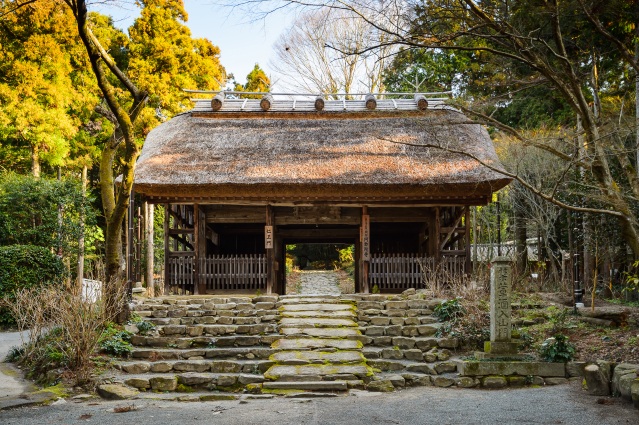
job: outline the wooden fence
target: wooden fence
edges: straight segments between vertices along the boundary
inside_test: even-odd
[[[194,256],[178,256],[168,258],[168,266],[169,268],[166,274],[168,279],[167,295],[170,291],[175,294],[194,294]]]
[[[235,256],[223,255],[215,255],[202,259],[200,271],[206,285],[207,290],[224,291],[249,290],[253,291],[258,290],[266,290],[267,272],[266,255],[254,254],[252,255],[239,255]]]
[[[435,258],[416,254],[373,254],[371,257],[369,273],[369,284],[371,288],[376,285],[380,291],[396,292],[411,288],[419,289],[425,287],[427,281],[432,281],[433,277],[426,274],[434,274],[436,279],[442,280],[441,284],[445,284],[448,279],[457,276],[463,276],[466,272],[465,267],[466,261],[465,257],[443,257],[437,265]]]

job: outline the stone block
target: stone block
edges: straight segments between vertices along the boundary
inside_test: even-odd
[[[263,383],[265,380],[263,376],[262,375],[250,374],[240,374],[238,378],[238,382],[243,385],[245,385],[255,383]]]
[[[435,371],[439,374],[448,373],[457,371],[457,364],[454,362],[443,362],[436,364],[434,367]]]
[[[425,300],[408,300],[407,303],[407,307],[411,309],[420,309],[429,308],[429,303]]]
[[[257,310],[240,310],[242,311],[237,311],[236,317],[257,317]]]
[[[464,388],[473,388],[479,385],[479,381],[477,378],[467,377],[458,377],[460,378],[456,378],[455,382],[457,387]]]
[[[503,388],[507,386],[507,379],[503,376],[485,376],[481,381],[482,387],[489,389],[498,389]]]
[[[389,326],[385,327],[385,335],[390,336],[398,336],[402,334],[402,326],[398,325],[391,325],[393,326]]]
[[[381,316],[377,316],[379,317],[371,317],[370,320],[371,324],[375,326],[386,326],[390,324],[391,320],[390,318]]]
[[[390,346],[391,344],[392,338],[389,336],[378,336],[380,337],[375,337],[373,341],[373,345],[378,346]]]
[[[219,361],[212,361],[210,364],[210,368],[211,372],[216,373],[240,373],[242,369],[242,364],[232,361],[221,360]]]
[[[384,359],[393,359],[400,360],[404,358],[403,351],[398,349],[386,348],[381,351],[381,357]]]
[[[442,387],[444,388],[453,386],[456,382],[454,378],[447,377],[441,376],[433,376],[435,377],[431,377],[432,382],[434,386],[438,387]]]
[[[396,371],[404,369],[404,365],[399,362],[388,360],[381,360],[371,359],[366,362],[370,367],[377,368],[383,371]]]
[[[378,302],[370,301],[361,301],[357,303],[357,305],[359,310],[368,310],[370,309],[381,310],[384,308],[383,307],[382,303]]]
[[[225,310],[233,310],[236,308],[237,304],[235,303],[225,303],[223,304],[217,304],[216,303],[215,308],[218,312],[218,315],[220,310],[224,311]]]
[[[177,387],[177,378],[173,377],[154,377],[149,379],[150,385],[152,390],[157,391],[175,391]]]
[[[388,310],[405,310],[409,307],[406,301],[387,301],[385,305],[385,309]]]
[[[278,301],[278,297],[276,296],[257,296],[259,297],[255,297],[251,300],[256,304],[262,302],[273,303],[273,305]]]
[[[256,302],[255,304],[255,308],[257,309],[266,310],[270,310],[275,308],[275,302]]]
[[[208,325],[209,324],[213,324],[217,323],[218,318],[214,316],[204,316],[196,318],[195,318],[194,322],[198,324]]]
[[[406,382],[402,375],[391,375],[390,376],[386,376],[385,378],[390,381],[395,388],[401,388],[406,386]]]
[[[520,376],[509,376],[508,378],[507,376],[508,385],[511,387],[522,387],[526,386],[527,382],[527,381],[526,377]],[[548,379],[552,379],[554,378],[550,378]],[[560,378],[558,379],[562,379],[564,378]]]
[[[422,361],[423,359],[423,354],[421,350],[417,349],[406,349],[408,350],[404,350],[404,356],[407,360],[418,361]]]
[[[445,361],[449,360],[452,355],[452,353],[447,349],[441,349],[436,351],[437,360],[441,361]]]
[[[611,390],[613,395],[620,395],[623,397],[630,399],[630,388],[632,381],[636,378],[639,371],[639,365],[635,365],[626,363],[617,364],[613,371],[611,383]]]
[[[384,334],[384,329],[386,329],[382,326],[370,326],[366,329],[365,334],[368,336],[373,336],[371,337],[379,336],[383,336]]]
[[[206,354],[206,350],[202,349],[195,349],[193,350],[187,350],[180,353],[181,357],[185,359],[189,359],[197,357],[204,357]]]
[[[241,311],[248,310],[252,310],[254,309],[254,305],[252,303],[248,302],[239,302],[241,303],[237,303],[235,307],[235,310]],[[219,310],[219,305],[218,308]]]
[[[138,395],[140,393],[136,389],[130,388],[122,385],[114,384],[105,384],[97,386],[98,393],[102,398],[113,400],[123,400],[132,398]]]
[[[145,373],[149,371],[152,363],[146,362],[135,362],[133,363],[125,363],[121,366],[124,371],[131,374],[138,374]]]
[[[173,364],[173,370],[180,372],[205,372],[210,370],[210,362],[202,360],[190,360],[188,361],[178,361]]]
[[[405,336],[406,337],[415,337],[419,336],[419,332],[418,331],[417,326],[404,326],[401,330],[401,335]]]
[[[392,392],[395,388],[393,384],[390,380],[386,379],[378,380],[369,382],[366,387],[368,391],[385,392]]]
[[[545,377],[544,380],[545,385],[551,386],[554,385],[562,385],[568,383],[568,379],[559,377]]]
[[[639,378],[637,378],[632,382],[631,387],[631,399],[635,408],[639,409]]]
[[[438,339],[434,338],[415,338],[416,347],[423,351],[427,351],[434,347],[438,347]]]
[[[423,354],[423,360],[430,363],[434,362],[438,360],[438,352],[433,350],[431,350]]]
[[[583,377],[583,370],[586,365],[586,362],[578,362],[572,361],[574,362],[570,362],[566,363],[566,372],[569,377]]]
[[[139,389],[145,390],[150,388],[150,383],[148,379],[142,378],[132,378],[125,380],[125,384],[131,387],[133,387]]]
[[[223,316],[215,318],[217,319],[216,323],[220,325],[230,325],[233,323],[234,317],[232,316]]]
[[[228,387],[233,386],[237,383],[238,377],[234,375],[219,375],[217,379],[217,385],[221,387]]]
[[[195,337],[200,336],[202,335],[204,331],[204,327],[202,326],[191,326],[187,327],[186,332],[189,336]]]
[[[168,317],[176,318],[185,317],[187,312],[187,310],[185,309],[176,309],[174,310],[169,310],[168,315]]]
[[[191,372],[178,375],[177,379],[179,384],[187,386],[199,387],[208,386],[214,383],[213,381],[214,379],[212,375],[206,374],[196,373]]]
[[[426,374],[431,375],[436,375],[437,373],[430,365],[421,363],[417,363],[419,364],[411,364],[405,367],[407,372],[418,373]]]
[[[610,395],[611,365],[609,362],[600,361],[595,364],[587,365],[584,369],[584,376],[588,393],[592,395],[601,396],[606,396]]]
[[[418,317],[408,317],[404,319],[403,320],[405,325],[420,325],[420,321]]]
[[[392,325],[399,325],[403,326],[404,324],[404,318],[402,317],[388,317],[388,318],[390,322],[389,324]]]
[[[565,363],[532,362],[508,361],[492,361],[488,362],[466,361],[459,361],[457,364],[459,373],[463,376],[509,375],[553,377],[565,377]]]
[[[172,363],[166,362],[156,362],[152,363],[150,368],[151,372],[158,373],[165,373],[171,371],[173,367]]]
[[[404,317],[406,313],[405,310],[401,310],[397,309],[399,310],[383,310],[382,313],[383,314],[390,317]]]
[[[359,311],[368,316],[378,316],[382,314],[382,310],[380,309],[367,309],[363,310],[359,310]]]
[[[398,346],[401,349],[411,349],[415,347],[415,340],[411,338],[401,337],[395,337],[391,339],[394,346]]]

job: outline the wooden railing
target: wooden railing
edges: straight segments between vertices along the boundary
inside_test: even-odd
[[[214,255],[203,259],[200,268],[201,277],[205,281],[207,290],[227,291],[246,290],[262,290],[266,289],[267,271],[266,256],[261,254],[253,254],[251,255],[238,255],[234,256],[224,255]]]
[[[411,288],[419,289],[426,287],[426,282],[435,279],[442,280],[441,284],[446,284],[445,280],[466,274],[465,266],[466,262],[465,257],[443,257],[438,265],[435,258],[417,254],[373,254],[371,257],[369,273],[369,285],[371,289],[376,285],[380,291],[401,291]],[[427,277],[428,273],[437,275],[435,277],[431,276]]]

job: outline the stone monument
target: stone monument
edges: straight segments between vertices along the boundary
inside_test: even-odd
[[[513,341],[511,337],[512,324],[511,315],[511,295],[512,291],[511,274],[511,260],[505,257],[498,257],[493,260],[491,267],[490,276],[491,293],[490,291],[490,341],[486,341],[484,345],[484,352],[477,352],[475,357],[480,358],[503,357],[513,358],[522,357],[518,355],[518,341]]]

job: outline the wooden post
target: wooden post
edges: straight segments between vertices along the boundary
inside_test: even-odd
[[[267,205],[266,210],[265,244],[267,264],[267,284],[266,293],[269,294],[273,293],[273,289],[277,282],[277,275],[275,254],[274,245],[275,244],[274,237],[274,219],[273,210],[271,205]],[[270,232],[270,237],[268,233],[268,232]]]
[[[218,111],[222,108],[225,98],[225,97],[224,93],[218,93],[211,101],[211,109],[214,111]]]
[[[365,105],[367,109],[372,110],[376,109],[377,105],[376,99],[374,95],[372,94],[367,94],[365,97]]]
[[[197,295],[200,294],[200,240],[202,237],[200,230],[200,223],[199,204],[193,203],[193,231],[194,229],[193,240],[194,260],[193,269],[193,294]]]
[[[362,209],[362,220],[360,241],[361,245],[360,257],[361,267],[360,287],[363,293],[370,293],[369,282],[370,245],[370,219],[366,205]]]
[[[274,97],[270,94],[265,94],[260,101],[260,106],[263,111],[268,111],[272,106],[274,102]]]
[[[465,274],[470,275],[472,270],[471,267],[471,252],[470,247],[471,249],[470,232],[470,206],[465,206],[465,214],[464,218],[465,224],[465,233],[464,237],[465,245],[466,260],[465,265]]]
[[[322,96],[317,96],[314,103],[315,108],[317,111],[321,111],[323,110],[325,106],[325,102]]]
[[[170,212],[171,205],[167,202],[164,206],[165,213],[164,222],[164,294],[167,295],[169,294],[170,282],[170,264],[169,260],[170,254],[169,228]]]
[[[155,205],[145,201],[145,214],[146,218],[145,222],[146,226],[145,232],[146,244],[146,263],[145,280],[147,288],[147,294],[150,298],[155,296],[154,279],[154,212]]]
[[[423,111],[427,109],[428,107],[428,102],[424,95],[420,94],[416,94],[414,97],[415,102],[419,110]]]

